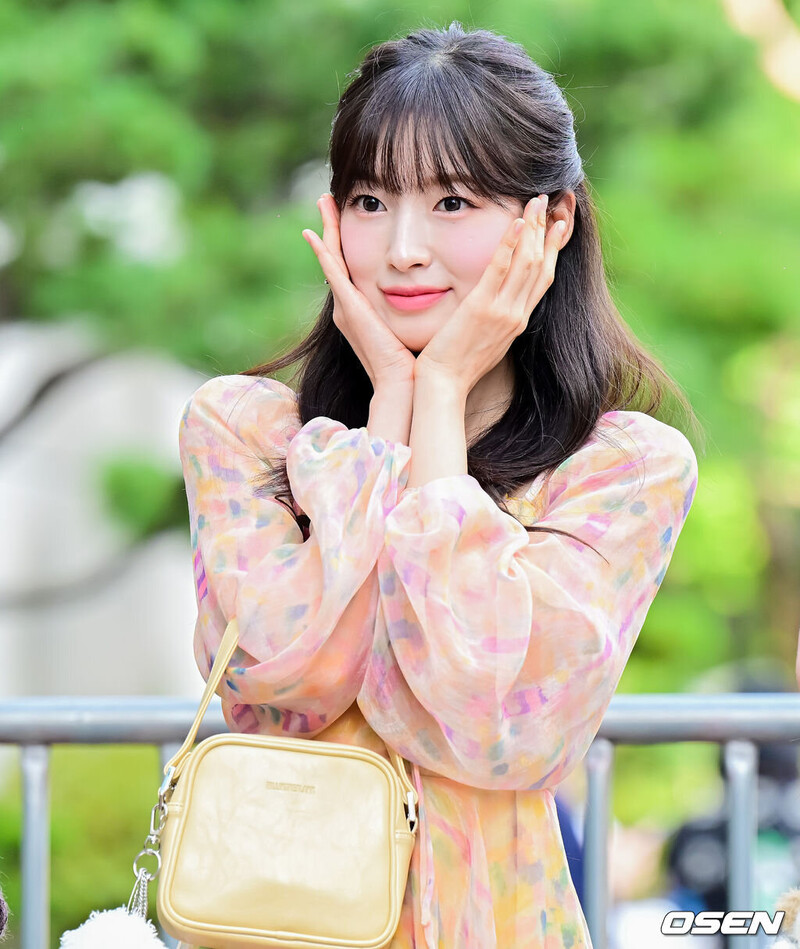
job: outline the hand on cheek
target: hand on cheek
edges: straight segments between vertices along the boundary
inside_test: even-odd
[[[477,381],[501,361],[514,339],[524,331],[533,310],[553,281],[557,256],[567,225],[560,220],[547,230],[546,211],[547,195],[528,203],[522,217],[511,222],[477,285],[463,300],[453,315],[419,355],[414,374],[431,373],[446,377],[463,396],[467,395]]]

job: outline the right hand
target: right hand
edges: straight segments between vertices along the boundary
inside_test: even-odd
[[[323,239],[310,229],[303,230],[302,234],[316,255],[334,298],[333,322],[346,338],[372,381],[373,389],[395,385],[413,386],[415,361],[414,355],[394,334],[379,316],[363,294],[353,284],[342,253],[339,223],[340,215],[336,201],[330,193],[324,193],[317,202],[323,220]]]

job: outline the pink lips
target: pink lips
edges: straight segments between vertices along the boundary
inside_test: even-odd
[[[434,304],[446,295],[450,289],[436,290],[424,288],[421,293],[419,290],[401,292],[393,292],[383,291],[388,302],[397,309],[405,311],[416,311],[424,309]]]

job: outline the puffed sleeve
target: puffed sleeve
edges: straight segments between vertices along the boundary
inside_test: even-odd
[[[288,386],[266,377],[220,376],[203,384],[186,404],[179,427],[179,446],[188,502],[198,610],[193,650],[200,672],[207,678],[228,620],[238,618],[239,646],[219,687],[225,719],[232,731],[295,735],[312,738],[351,706],[361,684],[372,639],[378,582],[364,583],[373,572],[383,541],[385,518],[408,479],[409,447],[369,436],[366,427],[348,430],[342,423],[320,416],[300,426],[296,395]],[[289,507],[253,482],[281,457],[285,457],[294,507],[309,517],[308,532],[301,530]]]
[[[697,462],[689,441],[677,430],[642,413],[621,411],[604,414],[590,439],[547,478],[539,479],[536,525],[571,533],[596,549],[558,533],[527,532],[519,522],[501,509],[470,475],[445,476],[406,491],[386,520],[386,545],[378,561],[381,607],[370,662],[358,702],[371,727],[408,759],[459,782],[487,789],[527,790],[555,786],[581,760],[594,737],[667,568],[697,487]]]

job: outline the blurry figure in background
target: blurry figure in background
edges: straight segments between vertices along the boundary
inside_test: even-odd
[[[694,940],[698,937],[661,934],[662,922],[667,913],[677,910],[699,911],[705,908],[700,900],[687,892],[674,891],[666,896],[660,893],[664,850],[669,836],[667,830],[651,825],[627,826],[614,822],[611,838],[611,889],[612,905],[609,912],[608,939],[609,949],[655,949],[662,946],[666,949],[678,949],[685,941]],[[724,949],[720,936],[705,936],[702,943],[704,949]]]
[[[758,747],[758,826],[753,875],[753,906],[729,906],[727,896],[728,864],[727,831],[727,813],[724,803],[716,813],[688,821],[681,826],[668,844],[668,866],[675,886],[670,895],[681,909],[699,911],[760,910],[773,911],[777,898],[789,888],[800,884],[800,784],[797,760],[797,745],[790,743],[765,743]],[[760,678],[742,678],[739,692],[788,692],[786,683],[774,675]],[[720,770],[722,774],[722,749],[720,749]]]
[[[800,889],[792,889],[782,896],[776,904],[776,909],[785,913],[780,936],[773,945],[772,949],[800,949]]]
[[[800,864],[800,779],[796,742],[775,742],[758,746],[758,827],[753,870],[753,898],[751,906],[728,906],[727,893],[729,866],[727,839],[727,813],[724,800],[715,811],[690,818],[662,840],[657,829],[614,827],[612,847],[612,888],[614,903],[609,914],[609,949],[652,949],[659,946],[678,948],[683,941],[700,942],[705,949],[724,949],[724,936],[662,935],[659,926],[669,911],[701,911],[764,910],[771,913],[794,902],[800,905]],[[772,660],[757,659],[716,668],[689,685],[693,692],[752,692],[783,693],[793,690],[792,677],[786,666]],[[795,927],[800,936],[800,922],[794,922],[797,911],[792,908],[791,919],[788,911],[781,940],[762,935],[757,949],[783,949],[794,944],[790,940]],[[660,866],[666,866],[668,884],[659,886]],[[720,747],[719,770],[723,775],[723,759]],[[658,890],[660,896],[643,896]]]

